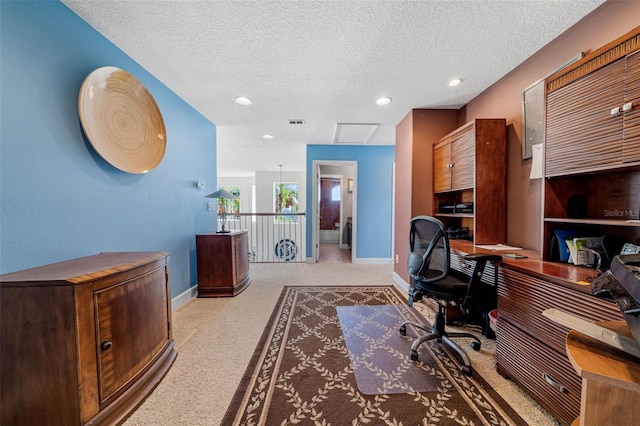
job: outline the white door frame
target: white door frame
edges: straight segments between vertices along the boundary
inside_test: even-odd
[[[320,166],[332,166],[353,167],[353,192],[352,215],[352,229],[351,260],[353,264],[356,257],[356,238],[357,228],[356,224],[357,220],[357,161],[331,160],[313,160],[312,164],[313,172],[313,181],[312,186],[313,192],[312,196],[313,202],[313,214],[312,241],[312,254],[311,258],[316,262],[318,261],[319,251],[319,212],[320,196],[319,192],[320,178]],[[342,203],[341,201],[341,217],[342,215]]]

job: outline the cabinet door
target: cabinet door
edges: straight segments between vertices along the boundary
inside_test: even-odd
[[[640,51],[639,51],[627,57],[626,66],[625,95],[624,104],[631,104],[632,109],[623,113],[623,133],[624,137],[623,144],[623,162],[633,162],[640,161]]]
[[[434,188],[434,192],[441,192],[451,190],[451,146],[448,142],[435,147],[433,153]]]
[[[161,267],[144,275],[95,293],[97,323],[98,327],[98,347],[100,404],[105,404],[117,391],[122,388],[154,358],[169,341],[169,304],[167,298],[167,277],[165,268]]]
[[[452,167],[451,170],[451,189],[456,190],[469,189],[474,187],[474,171],[475,145],[474,128],[472,125],[469,130],[459,136],[456,140],[452,141],[451,148]]]
[[[622,115],[611,115],[611,109],[623,106],[624,95],[625,62],[623,58],[552,92],[547,95],[546,122],[546,176],[555,176],[604,169],[622,163]]]

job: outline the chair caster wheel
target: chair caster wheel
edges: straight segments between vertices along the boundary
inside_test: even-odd
[[[481,347],[481,343],[480,343],[476,341],[472,341],[470,345],[473,350],[475,351],[479,351]]]
[[[469,366],[464,366],[461,368],[461,372],[465,375],[469,377],[472,376],[472,368]]]
[[[402,336],[406,336],[406,325],[401,325],[399,331]]]
[[[418,355],[417,351],[411,351],[410,357],[412,361],[418,361]]]

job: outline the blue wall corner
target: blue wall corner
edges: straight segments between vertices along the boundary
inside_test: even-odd
[[[60,2],[0,2],[0,272],[4,273],[108,251],[167,251],[170,255],[170,269],[173,298],[196,284],[195,255],[195,234],[215,230],[215,212],[206,212],[206,189],[198,190],[193,183],[196,179],[205,181],[208,189],[216,187],[216,127]],[[134,175],[120,171],[103,160],[84,137],[78,116],[77,101],[80,85],[89,72],[103,66],[116,66],[134,75],[150,92],[161,110],[167,132],[167,147],[165,155],[158,167],[146,174]]]

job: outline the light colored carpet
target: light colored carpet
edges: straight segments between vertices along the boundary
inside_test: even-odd
[[[178,357],[167,375],[151,395],[125,423],[125,425],[219,425],[282,290],[284,285],[393,285],[392,265],[372,265],[328,263],[302,264],[251,264],[252,283],[245,291],[233,298],[219,298],[195,299],[173,312],[173,334],[177,343]],[[481,352],[468,351],[475,370],[531,425],[557,425],[558,423],[526,395],[512,382],[503,378],[495,372],[495,341],[482,338]],[[433,320],[433,312],[421,303],[414,304],[428,320]]]

